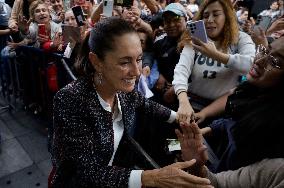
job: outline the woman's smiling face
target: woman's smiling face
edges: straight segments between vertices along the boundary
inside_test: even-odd
[[[223,31],[226,19],[222,5],[217,1],[216,2],[209,4],[207,7],[204,11],[202,16],[205,24],[207,34],[210,38],[214,40],[214,39],[219,38]]]

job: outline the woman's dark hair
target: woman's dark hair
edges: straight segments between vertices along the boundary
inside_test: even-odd
[[[135,29],[126,21],[120,18],[115,17],[111,17],[102,20],[96,24],[84,40],[79,51],[79,55],[75,65],[75,67],[79,75],[92,75],[95,71],[88,57],[90,52],[95,53],[99,59],[104,60],[106,53],[114,49],[114,44],[115,38],[123,35],[129,33],[137,33]]]
[[[137,33],[144,33],[147,37],[145,43],[146,49],[143,50],[147,51],[152,51],[153,44],[153,40],[151,35],[149,35],[149,34],[145,29],[141,28],[139,28],[138,30],[137,28]]]

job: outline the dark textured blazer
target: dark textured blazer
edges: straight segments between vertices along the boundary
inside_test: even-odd
[[[128,182],[131,168],[125,168],[120,163],[120,158],[124,155],[118,156],[117,151],[114,160],[113,166],[107,166],[113,154],[114,140],[112,114],[104,110],[99,101],[95,88],[93,87],[91,79],[84,77],[73,82],[62,89],[57,93],[54,99],[54,119],[52,152],[52,160],[55,173],[51,181],[53,187],[109,187],[113,188],[118,187],[128,187]],[[158,118],[162,121],[168,120],[172,111],[152,101],[144,98],[140,93],[134,91],[129,93],[118,93],[121,106],[124,126],[124,134],[118,148],[118,151],[125,140],[125,134],[129,132],[135,125],[135,118],[138,109],[144,112],[144,117],[147,117],[147,114]]]

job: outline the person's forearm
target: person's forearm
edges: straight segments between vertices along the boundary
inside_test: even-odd
[[[208,119],[209,116],[210,117],[214,117],[221,114],[225,111],[225,108],[228,96],[232,93],[230,92],[229,92],[217,99],[209,105],[203,109],[202,108],[202,113],[204,113]]]
[[[229,61],[229,55],[221,52],[219,51],[217,51],[213,58],[214,59],[219,62],[225,64],[227,64]]]
[[[192,107],[190,103],[188,98],[187,93],[186,91],[180,91],[180,92],[178,91],[177,95],[179,102],[179,106],[189,106],[191,109]]]
[[[3,29],[5,30],[0,30],[0,35],[5,35],[10,34],[11,30],[9,29]]]
[[[141,181],[143,186],[151,187],[155,187],[155,184],[153,176],[157,170],[155,169],[153,170],[149,170],[143,171],[141,177]]]
[[[151,36],[153,32],[152,27],[151,28],[150,24],[147,23],[140,18],[139,17],[140,21],[140,28],[142,28]]]
[[[159,10],[158,6],[156,2],[157,1],[151,0],[144,0],[144,2],[150,10],[152,14],[154,14],[158,12]]]
[[[93,24],[94,24],[100,20],[101,15],[103,12],[103,1],[102,1],[97,8],[94,9],[91,14],[91,17],[90,17]]]
[[[183,91],[177,91],[177,95],[180,105],[185,103],[189,102],[188,99],[187,92],[182,90]]]

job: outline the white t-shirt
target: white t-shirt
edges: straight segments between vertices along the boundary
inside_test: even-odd
[[[249,70],[252,64],[255,54],[255,45],[249,35],[248,35],[240,31],[239,40],[237,45],[229,49],[229,60],[226,65],[216,61],[211,58],[207,57],[199,52],[197,54],[190,45],[186,45],[184,48],[180,56],[180,59],[174,70],[174,77],[173,84],[176,93],[179,90],[189,90],[189,92],[204,98],[214,100],[218,98],[230,90],[238,85],[240,76],[246,74]],[[192,81],[188,84],[189,76]]]

